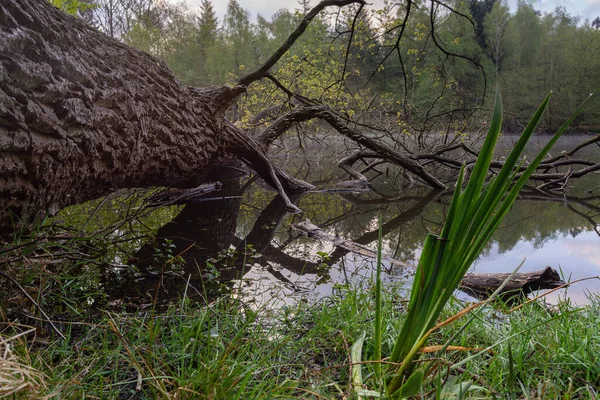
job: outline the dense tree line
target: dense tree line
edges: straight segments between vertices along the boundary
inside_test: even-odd
[[[600,83],[600,19],[581,21],[559,6],[553,13],[543,14],[535,10],[529,1],[519,0],[517,9],[512,14],[503,0],[469,0],[465,2],[390,1],[380,10],[349,8],[320,16],[272,73],[281,83],[295,92],[322,101],[351,117],[383,115],[396,116],[402,128],[425,122],[431,126],[440,121],[456,130],[464,129],[473,117],[480,118],[474,111],[489,108],[495,83],[499,83],[505,100],[508,128],[518,130],[521,123],[529,117],[546,93],[554,91],[553,103],[544,120],[544,128],[555,129]],[[162,59],[184,83],[196,86],[232,82],[262,64],[288,36],[309,8],[309,0],[301,0],[296,10],[280,10],[269,19],[260,15],[255,19],[234,0],[230,0],[223,20],[219,22],[210,0],[203,0],[198,10],[192,10],[184,2],[176,5],[160,0],[51,0],[61,7],[79,7],[79,16],[106,33]],[[252,87],[240,108],[244,110],[235,116],[250,124],[267,115],[261,112],[285,100],[272,82],[259,82]],[[599,129],[600,121],[598,107],[589,107],[576,122],[581,130]]]

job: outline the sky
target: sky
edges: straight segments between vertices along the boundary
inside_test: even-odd
[[[579,15],[582,20],[588,19],[592,20],[600,15],[600,0],[530,0],[533,4],[534,8],[543,12],[551,12],[558,6],[564,6],[570,14]],[[273,13],[282,8],[293,9],[299,8],[298,0],[237,0],[242,7],[250,12],[253,19],[259,14],[270,19]],[[228,0],[212,0],[213,5],[220,20],[221,20],[226,10]],[[201,0],[185,0],[188,4],[194,7],[200,4]],[[512,10],[516,9],[517,0],[507,0]],[[382,0],[366,0],[376,6],[384,1]],[[311,0],[311,4],[316,4],[318,0]]]

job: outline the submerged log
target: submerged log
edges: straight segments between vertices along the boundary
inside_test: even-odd
[[[543,289],[553,289],[566,283],[560,279],[559,273],[548,265],[545,269],[527,273],[517,273],[512,278],[505,286],[500,293],[501,298],[507,298],[515,296],[526,296],[532,292]],[[475,273],[473,274],[466,274],[460,286],[460,290],[479,299],[485,300],[496,290],[500,287],[505,280],[509,277],[510,273]]]
[[[548,266],[544,270],[526,273],[516,273],[500,292],[500,298],[506,299],[516,296],[523,297],[534,291],[544,289],[552,289],[564,284],[556,270]],[[510,275],[510,273],[473,273],[465,275],[459,289],[472,296],[482,300],[486,299],[499,288]],[[339,248],[371,258],[377,258],[376,252],[361,244],[329,234],[307,220],[292,226],[312,238],[329,242]],[[395,265],[415,269],[414,266],[384,255],[383,260]]]
[[[330,242],[337,247],[357,254],[372,258],[376,258],[378,253],[361,244],[336,236],[331,235],[325,232],[308,220],[306,220],[292,226],[294,228],[302,232],[309,237]],[[382,260],[394,265],[413,268],[412,266],[388,256],[382,254]]]

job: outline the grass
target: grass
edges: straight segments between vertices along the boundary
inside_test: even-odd
[[[474,358],[467,365],[468,370],[477,371],[506,398],[539,398],[543,399],[594,398],[598,396],[600,385],[600,359],[595,350],[600,344],[598,332],[600,318],[599,297],[591,298],[591,307],[584,309],[578,309],[566,303],[559,304],[557,308],[547,308],[535,303],[505,317],[505,321],[494,328],[484,330],[490,334],[489,342],[498,342],[507,337],[514,337],[496,348],[493,357]],[[477,329],[480,323],[470,329]]]
[[[263,310],[258,313],[246,311],[241,303],[227,296],[208,306],[189,306],[174,308],[161,315],[106,314],[93,323],[64,324],[67,340],[35,340],[31,333],[12,340],[12,358],[21,362],[38,382],[13,398],[31,398],[33,389],[36,397],[106,399],[133,398],[149,399],[162,398],[264,399],[275,398],[357,398],[356,388],[350,384],[351,369],[349,344],[364,331],[371,332],[375,310],[372,292],[348,289],[317,307],[302,303],[272,315]],[[474,348],[493,348],[470,359],[460,368],[451,370],[449,366],[466,359],[465,351],[448,351],[438,358],[433,355],[423,355],[428,359],[434,359],[439,369],[439,379],[428,382],[420,391],[423,398],[435,398],[436,392],[449,391],[450,383],[473,384],[463,398],[570,398],[593,399],[600,391],[600,297],[590,297],[590,306],[582,310],[563,302],[552,309],[534,302],[513,313],[506,315],[488,307],[469,325],[456,324],[434,333],[430,339],[434,343],[444,343],[453,336],[453,345]],[[382,293],[383,312],[390,317],[382,336],[384,352],[390,352],[405,316],[404,303],[395,296],[397,288],[391,287]],[[371,362],[362,364],[364,387],[383,389]],[[442,316],[450,316],[465,306],[452,300]],[[375,350],[366,340],[364,359],[371,359]]]
[[[16,357],[12,349],[12,343],[24,335],[33,333],[34,329],[30,329],[10,337],[4,337],[0,335],[0,395],[8,396],[13,394],[20,393],[21,395],[35,393],[41,391],[44,385],[44,379],[43,374],[28,365],[27,360]]]

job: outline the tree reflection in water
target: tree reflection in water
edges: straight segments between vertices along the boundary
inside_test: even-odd
[[[290,218],[283,200],[277,195],[261,210],[260,203],[265,201],[265,192],[255,186],[241,185],[239,177],[222,175],[215,178],[224,183],[220,191],[207,194],[197,202],[186,205],[176,218],[160,228],[154,241],[143,246],[136,255],[140,276],[124,290],[113,294],[136,303],[165,303],[184,296],[201,301],[209,301],[235,284],[237,289],[250,291],[254,283],[244,278],[263,279],[268,284],[284,286],[287,294],[319,291],[318,286],[333,278],[338,284],[341,276],[356,275],[355,284],[370,276],[371,260],[362,263],[342,248],[331,248],[327,243],[315,244],[290,227],[297,216]],[[377,228],[373,223],[381,212],[384,217],[385,250],[390,256],[415,263],[425,232],[436,231],[444,218],[450,193],[435,191],[421,193],[412,190],[398,197],[372,192],[351,193],[347,190],[328,190],[293,195],[289,198],[295,205],[300,202],[306,216],[323,229],[363,245],[373,246],[377,239]],[[520,240],[536,240],[542,243],[554,237],[560,232],[577,236],[578,232],[592,230],[599,232],[600,201],[597,196],[588,193],[577,196],[550,193],[530,188],[523,192],[503,227],[499,230],[488,250],[495,245],[507,252]],[[515,266],[502,265],[497,272],[506,272]],[[318,251],[327,251],[327,257],[315,256]],[[390,270],[388,278],[403,273]],[[244,228],[249,232],[245,235],[238,235]],[[537,265],[532,269],[542,269],[546,265]],[[364,268],[364,273],[356,273],[359,268]],[[569,265],[562,265],[564,271]],[[245,211],[240,213],[242,204]]]

